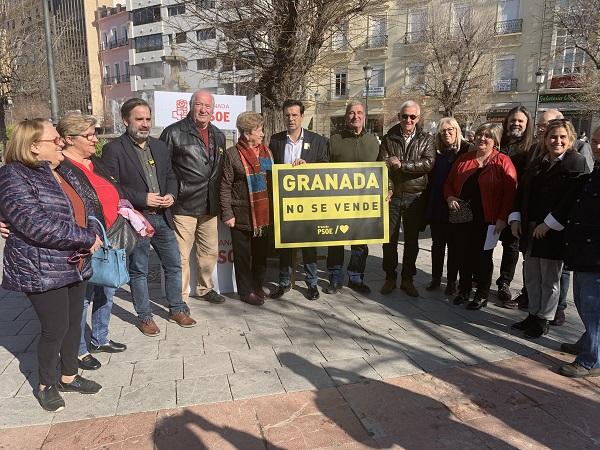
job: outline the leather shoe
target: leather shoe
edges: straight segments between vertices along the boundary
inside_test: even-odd
[[[427,291],[433,291],[437,290],[440,286],[441,284],[441,280],[437,278],[433,278],[430,283],[426,288]]]
[[[317,286],[310,286],[308,287],[307,298],[310,300],[317,300],[320,296],[319,291]]]
[[[475,296],[473,300],[468,304],[466,308],[470,310],[478,310],[487,305],[487,299]]]
[[[529,328],[531,324],[535,320],[535,316],[530,314],[525,318],[525,319],[519,322],[512,324],[511,327],[513,329],[521,330],[523,331]]]
[[[213,290],[209,290],[205,295],[198,297],[210,303],[216,304],[220,304],[225,302],[226,301],[225,297],[219,294]]]
[[[600,368],[587,369],[576,361],[571,363],[564,365],[559,368],[559,373],[564,376],[575,378],[600,376]]]
[[[512,293],[508,284],[504,283],[500,283],[502,284],[498,284],[498,297],[501,301],[505,303],[510,301],[511,299],[512,301]]]
[[[529,301],[527,292],[520,292],[522,293],[518,295],[515,300],[516,300],[518,304],[518,308],[522,310],[526,310],[528,309]]]
[[[246,296],[241,297],[242,301],[251,305],[258,306],[262,305],[264,304],[264,300],[254,293],[251,293]]]
[[[95,381],[84,378],[79,375],[76,375],[71,383],[65,383],[60,380],[57,386],[60,392],[77,392],[83,394],[95,394],[101,391],[102,386]]]
[[[453,303],[455,305],[461,305],[469,302],[470,294],[466,293],[460,293],[454,298]]]
[[[560,347],[560,351],[566,353],[574,355],[578,355],[580,353],[580,349],[575,345],[577,344],[566,343],[562,343]]]
[[[393,279],[386,279],[386,280],[380,291],[381,294],[386,295],[390,294],[396,287],[396,281]]]
[[[551,322],[550,320],[550,325],[555,326],[562,326],[565,322],[566,319],[564,310],[561,309],[556,311],[554,318]]]
[[[196,326],[197,322],[188,315],[181,311],[180,311],[170,315],[169,316],[168,322],[176,323],[180,326],[186,328],[190,328]]]
[[[259,297],[263,299],[264,299],[267,297],[267,293],[261,288],[255,290],[254,293]]]
[[[273,291],[269,294],[269,298],[274,299],[278,299],[282,297],[285,293],[290,291],[291,289],[291,285],[287,286],[284,286],[278,285],[278,287]]]
[[[347,286],[351,289],[358,293],[363,294],[365,295],[370,293],[371,291],[368,285],[364,284],[363,282],[359,283],[356,283],[349,281]]]
[[[140,320],[138,324],[136,325],[141,332],[145,335],[151,337],[157,336],[160,334],[160,330],[152,318],[145,320]]]
[[[323,292],[327,294],[336,294],[340,292],[342,288],[341,284],[330,282],[330,284],[324,288],[323,287]]]
[[[456,294],[457,290],[457,287],[456,282],[448,282],[445,289],[445,295],[451,296]]]
[[[525,331],[524,335],[528,338],[538,338],[545,335],[549,332],[549,321],[544,319],[539,318],[536,315],[530,325]]]
[[[412,279],[403,279],[399,288],[406,292],[406,294],[412,297],[419,297],[419,293],[413,283]]]
[[[101,367],[101,363],[95,357],[90,354],[88,354],[81,358],[78,358],[78,367],[83,370],[96,370],[100,368]]]
[[[120,343],[109,340],[107,344],[97,346],[93,344],[90,344],[90,353],[98,353],[102,352],[111,353],[117,353],[125,351],[128,347],[124,344]]]

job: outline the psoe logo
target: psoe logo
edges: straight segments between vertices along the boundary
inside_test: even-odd
[[[346,224],[341,225],[336,225],[335,230],[332,226],[326,225],[317,225],[317,235],[329,235],[346,234],[350,230],[350,226]]]

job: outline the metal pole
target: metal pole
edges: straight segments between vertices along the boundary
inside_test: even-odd
[[[369,131],[368,126],[368,108],[369,88],[369,84],[370,80],[369,78],[365,78],[366,89],[365,96],[365,130],[368,134]]]
[[[50,16],[48,2],[47,0],[42,0],[43,6],[44,26],[47,57],[47,64],[49,80],[51,112],[51,119],[53,123],[58,123],[59,111],[56,83],[54,73],[54,61],[52,43],[52,38],[50,22]]]
[[[538,110],[539,106],[540,90],[541,85],[537,83],[536,84],[536,91],[535,108],[534,113],[533,126],[536,126],[537,124]]]

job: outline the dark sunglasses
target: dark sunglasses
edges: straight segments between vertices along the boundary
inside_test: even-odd
[[[77,264],[83,259],[87,257],[91,254],[90,250],[84,249],[82,249],[77,251],[67,259],[68,263],[71,264]]]
[[[406,120],[410,118],[411,120],[415,120],[419,117],[418,115],[408,114],[403,114],[401,115],[402,119]]]

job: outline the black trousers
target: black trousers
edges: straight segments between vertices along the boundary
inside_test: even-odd
[[[457,257],[456,240],[451,230],[451,224],[444,222],[436,222],[430,222],[430,226],[432,241],[431,253],[432,265],[432,279],[438,279],[442,278],[446,247],[448,248],[447,267],[447,282],[456,282],[458,275],[458,264]]]
[[[489,294],[493,269],[493,249],[484,251],[484,247],[488,225],[479,221],[474,221],[463,224],[451,224],[451,231],[456,238],[458,268],[460,273],[459,292],[462,294],[467,295],[471,293],[473,280],[477,282],[477,290],[476,295],[481,298],[487,298]]]
[[[266,261],[269,243],[267,236],[257,237],[253,237],[253,232],[240,230],[236,228],[230,228],[231,232],[235,272],[238,294],[243,298],[262,287],[264,282],[266,270]]]
[[[516,268],[519,258],[519,238],[514,237],[509,226],[507,226],[501,233],[500,238],[503,248],[502,258],[500,268],[500,275],[496,282],[497,285],[505,284],[510,285],[514,277]]]
[[[60,360],[61,375],[71,376],[78,374],[78,355],[81,333],[81,322],[87,282],[85,281],[37,294],[27,294],[30,300],[41,324],[41,334],[38,344],[37,353],[39,369],[39,383],[43,385],[53,385],[57,383],[56,376],[56,370]]]

